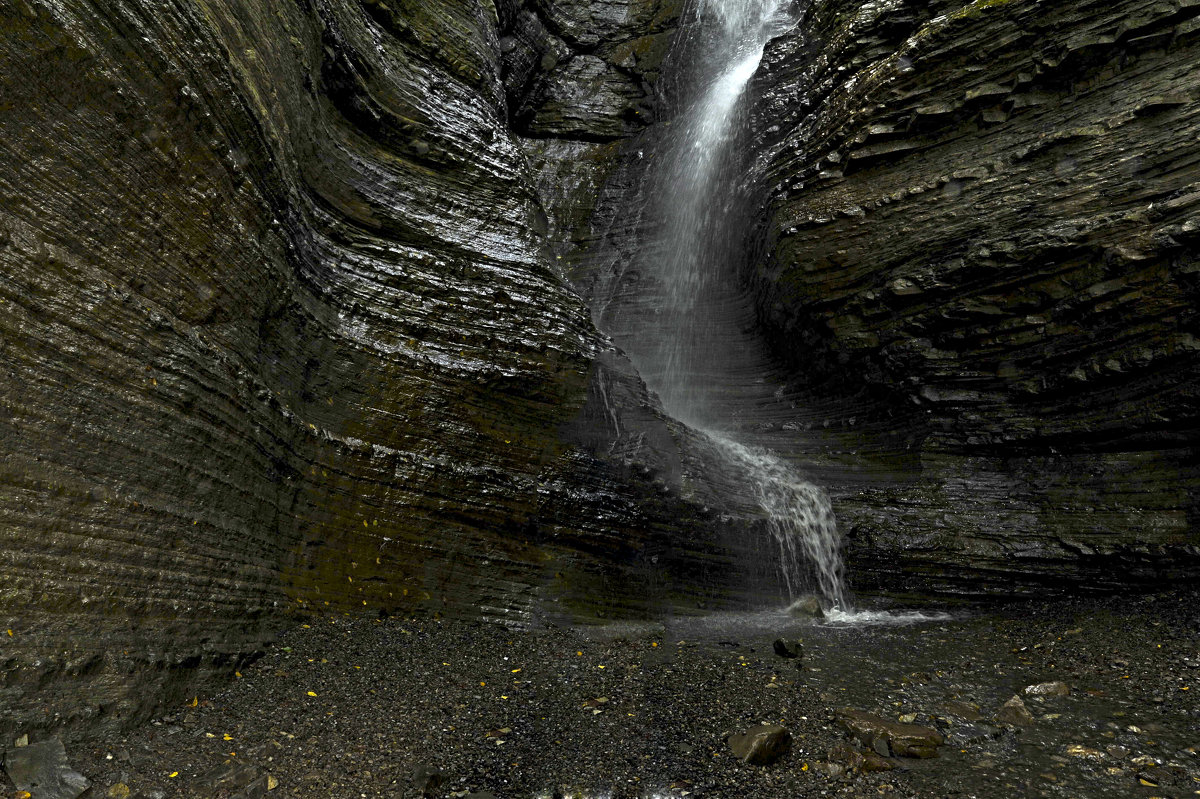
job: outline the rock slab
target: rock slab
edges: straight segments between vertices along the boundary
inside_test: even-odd
[[[929,758],[937,756],[937,748],[945,742],[943,736],[934,729],[919,725],[896,722],[859,710],[847,708],[838,711],[837,716],[840,725],[856,738],[882,756],[889,754],[904,757]]]
[[[39,799],[75,799],[91,786],[89,780],[69,765],[64,745],[58,738],[47,740],[14,749],[5,755],[4,766],[6,772],[19,791],[27,791]]]
[[[730,736],[727,743],[737,757],[745,762],[757,765],[765,765],[773,762],[787,752],[791,744],[791,735],[787,729],[779,725],[765,724],[752,727],[744,732]]]

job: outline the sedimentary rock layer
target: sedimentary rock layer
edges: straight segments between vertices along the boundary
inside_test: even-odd
[[[0,599],[0,733],[63,727],[94,732],[194,696],[196,680],[258,650],[290,612],[441,612],[528,621],[533,613],[589,615],[651,605],[670,591],[728,596],[728,548],[698,503],[679,501],[686,433],[656,412],[635,374],[592,328],[587,310],[555,269],[534,172],[509,126],[606,138],[640,122],[624,105],[653,61],[654,44],[604,33],[624,19],[653,41],[670,13],[633,14],[619,3],[595,18],[578,17],[585,7],[446,2],[16,2],[0,7],[0,196],[0,557],[5,577]],[[612,89],[597,117],[537,100],[593,70],[590,59],[624,64],[601,81]],[[562,44],[562,64],[542,56],[518,82],[510,63],[540,23],[539,35]],[[668,562],[685,565],[679,579],[644,587]],[[682,544],[669,541],[693,519],[699,527]]]
[[[971,3],[815,2],[799,36],[777,40],[759,80],[759,146],[772,153],[760,185],[760,248],[748,272],[776,349],[828,395],[841,391],[874,400],[825,419],[853,449],[892,450],[903,461],[864,468],[844,481],[838,507],[859,565],[880,574],[908,568],[914,585],[1013,587],[1061,580],[1108,584],[1166,576],[1198,556],[1196,459],[1200,351],[1197,343],[1200,133],[1195,76],[1200,54],[1200,6],[1193,2],[1045,3],[979,0]],[[870,432],[882,417],[894,433],[907,430],[901,451]]]

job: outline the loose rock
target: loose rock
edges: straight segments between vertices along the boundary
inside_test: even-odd
[[[91,786],[88,779],[69,766],[63,742],[56,738],[16,748],[6,754],[4,763],[6,772],[19,791],[27,791],[39,799],[75,799]]]
[[[728,743],[731,749],[737,757],[745,762],[758,765],[765,765],[775,761],[790,749],[791,735],[787,729],[779,725],[765,724],[749,728],[746,732],[729,736]]]
[[[934,729],[919,725],[894,722],[879,716],[850,708],[838,710],[837,716],[839,723],[852,735],[874,750],[882,757],[889,753],[905,757],[928,758],[937,756],[937,747],[944,743],[944,737]]]
[[[1034,723],[1034,718],[1020,697],[1014,696],[1001,707],[994,718],[998,722],[1018,726],[1026,726]]]
[[[773,642],[773,647],[775,654],[785,658],[793,659],[800,658],[803,653],[801,641],[793,640],[780,637]]]
[[[1044,696],[1059,697],[1069,695],[1071,691],[1069,687],[1066,683],[1058,681],[1046,682],[1028,686],[1024,690],[1024,694],[1032,696]]]
[[[817,597],[813,595],[806,595],[798,599],[791,604],[788,609],[793,615],[814,618],[824,618],[825,614]]]

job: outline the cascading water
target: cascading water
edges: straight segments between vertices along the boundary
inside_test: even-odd
[[[662,227],[651,249],[655,263],[651,269],[662,292],[654,341],[641,341],[628,348],[648,384],[657,391],[668,413],[707,434],[716,449],[746,478],[779,546],[782,577],[790,599],[802,592],[802,576],[808,567],[815,573],[816,586],[832,606],[847,609],[836,525],[829,499],[821,489],[804,480],[777,455],[740,444],[727,430],[724,406],[713,399],[711,368],[742,355],[714,319],[712,309],[721,305],[713,296],[729,288],[720,281],[739,254],[740,174],[735,146],[744,116],[738,109],[748,83],[758,68],[768,41],[795,23],[789,0],[700,0],[697,30],[709,39],[697,61],[700,89],[670,130],[663,155],[651,175],[652,194],[657,198]]]

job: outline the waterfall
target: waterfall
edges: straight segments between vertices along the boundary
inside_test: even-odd
[[[790,599],[804,590],[802,576],[808,567],[815,573],[816,586],[832,606],[847,609],[837,529],[830,502],[824,491],[803,479],[777,455],[741,444],[726,427],[725,410],[712,396],[712,370],[724,362],[742,357],[736,338],[718,325],[713,308],[721,307],[722,279],[741,256],[742,179],[736,145],[745,119],[740,102],[771,38],[783,32],[795,22],[789,0],[700,0],[696,29],[707,38],[697,59],[696,93],[669,129],[662,157],[650,174],[651,195],[655,198],[662,227],[650,245],[650,267],[661,293],[654,327],[656,335],[630,345],[630,355],[669,413],[704,433],[751,488],[780,551],[779,567]]]

